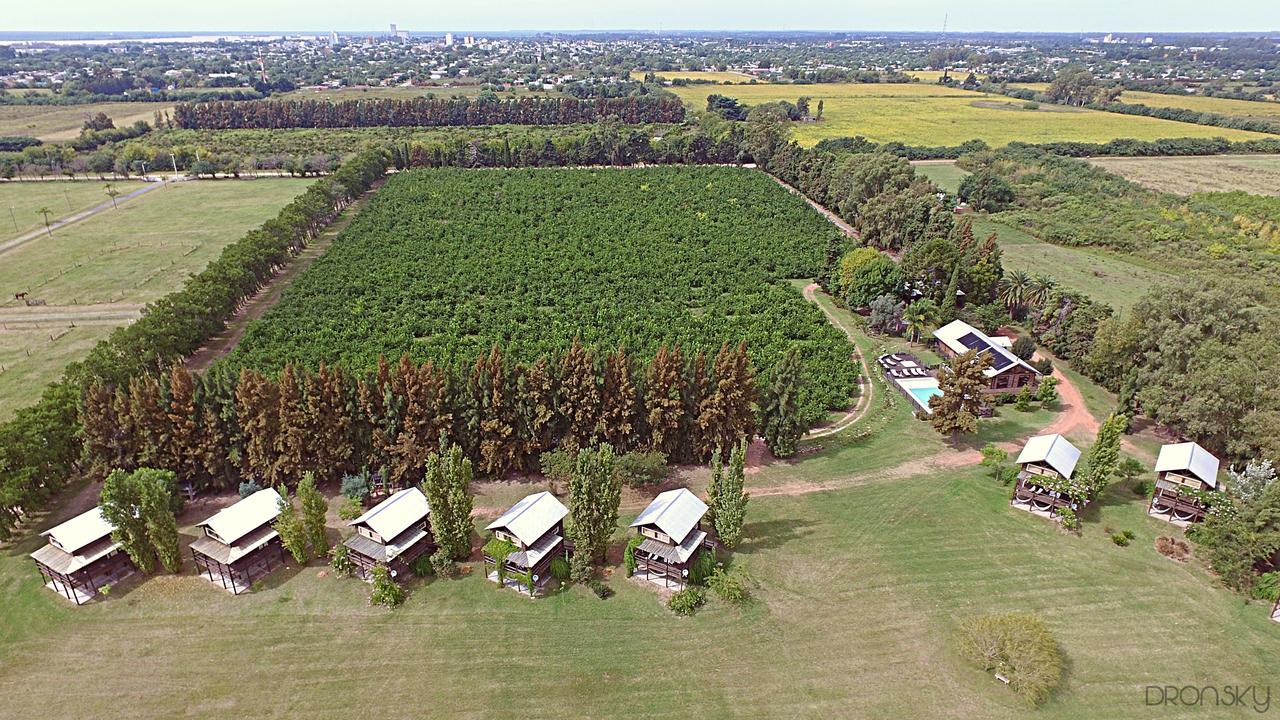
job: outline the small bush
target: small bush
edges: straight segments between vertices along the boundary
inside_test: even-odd
[[[1040,109],[1040,103],[1033,101],[1023,102],[1023,109],[1033,111]]]
[[[592,580],[594,570],[587,552],[574,552],[570,565],[571,565],[570,576],[573,581],[579,583],[586,583]]]
[[[567,482],[572,474],[576,460],[576,453],[562,448],[542,453],[539,458],[542,472],[546,478],[555,482]]]
[[[555,557],[550,564],[549,571],[552,577],[562,582],[568,581],[571,575],[571,567],[569,562],[563,557]]]
[[[1053,365],[1051,360],[1047,358],[1042,358],[1042,359],[1030,362],[1029,363],[1030,365],[1044,376],[1047,377],[1051,376],[1053,371]]]
[[[1025,385],[1016,396],[1015,403],[1015,407],[1018,411],[1025,412],[1030,410],[1033,397],[1030,385]]]
[[[1112,534],[1110,537],[1112,541],[1115,545],[1123,547],[1129,545],[1131,538],[1122,532]]]
[[[630,539],[624,551],[624,565],[626,576],[629,577],[633,576],[637,567],[637,561],[634,554],[635,548],[639,546],[643,541],[644,537],[637,534]]]
[[[344,575],[350,575],[354,568],[349,556],[349,548],[344,544],[339,543],[330,550],[330,565],[333,570]]]
[[[688,569],[688,583],[695,585],[705,585],[707,580],[717,568],[717,559],[714,551],[704,548],[697,553]]]
[[[1009,613],[978,616],[967,621],[960,626],[958,642],[960,653],[986,671],[996,674],[1007,680],[1011,689],[1034,707],[1044,703],[1061,682],[1064,664],[1057,642],[1040,617],[1031,614]]]
[[[373,584],[370,599],[372,604],[393,608],[403,603],[405,599],[405,591],[399,584],[392,580],[388,571],[385,567],[380,566],[373,569]]]
[[[1136,494],[1143,496],[1149,499],[1154,495],[1155,485],[1153,481],[1141,481],[1136,483],[1134,489]]]
[[[1280,572],[1268,572],[1259,576],[1251,588],[1251,595],[1256,599],[1274,602],[1280,597]]]
[[[364,510],[363,506],[360,500],[352,498],[348,498],[343,502],[338,511],[339,517],[345,520],[352,520],[363,514]]]
[[[263,489],[255,480],[251,480],[240,483],[238,489],[238,493],[241,498],[245,498]]]
[[[636,488],[657,485],[668,477],[669,469],[666,456],[659,452],[632,451],[618,456],[615,465],[615,471],[624,486]]]
[[[599,580],[591,580],[588,584],[589,587],[598,598],[603,600],[612,597],[616,592],[609,586]]]
[[[1129,530],[1124,530],[1120,532],[1125,538],[1131,541],[1135,539],[1137,535],[1133,531]]]
[[[446,550],[440,549],[431,555],[430,559],[430,563],[437,577],[444,578],[453,578],[457,573],[457,566]]]
[[[359,473],[346,475],[341,480],[340,492],[344,497],[361,502],[369,495],[369,475],[367,470],[364,470]]]
[[[411,565],[411,570],[416,577],[427,577],[434,574],[434,568],[432,564],[432,560],[430,556],[424,554],[416,558]]]
[[[698,608],[705,604],[706,598],[705,590],[697,587],[688,587],[673,594],[668,603],[668,607],[676,614],[682,616],[692,616]]]
[[[1155,548],[1161,554],[1174,560],[1181,562],[1185,562],[1191,557],[1191,550],[1189,545],[1184,541],[1180,539],[1166,536],[1162,536],[1155,539]]]
[[[1072,531],[1078,531],[1081,527],[1081,522],[1077,514],[1071,508],[1063,508],[1059,513],[1062,526],[1065,530]]]
[[[726,569],[718,566],[708,579],[708,585],[715,594],[721,599],[732,603],[741,604],[747,601],[750,596],[748,585],[751,579],[746,572],[738,568]]]

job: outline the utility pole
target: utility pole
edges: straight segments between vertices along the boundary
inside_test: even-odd
[[[10,205],[11,218],[14,224],[15,232],[19,232],[19,228],[16,219],[16,214],[14,213],[14,209],[12,205]]]
[[[65,186],[63,187],[64,197],[66,200],[68,206],[68,210],[71,211],[74,209],[69,198],[68,192]]]

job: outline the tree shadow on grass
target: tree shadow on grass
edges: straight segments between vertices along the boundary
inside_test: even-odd
[[[745,525],[743,541],[732,551],[744,553],[777,548],[812,534],[812,529],[817,523],[811,521],[796,519],[787,519],[749,523]]]

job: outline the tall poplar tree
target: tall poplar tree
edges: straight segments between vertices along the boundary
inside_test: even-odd
[[[1113,479],[1119,466],[1121,437],[1127,423],[1125,416],[1112,413],[1100,425],[1095,442],[1090,449],[1088,457],[1086,481],[1090,498],[1097,497]]]
[[[180,568],[180,543],[174,516],[172,492],[176,481],[173,471],[142,468],[131,472],[116,469],[104,479],[100,499],[100,504],[104,518],[113,525],[112,538],[120,544],[138,569],[145,573],[154,572],[158,561],[168,572],[177,572]]]
[[[326,536],[326,524],[327,502],[316,486],[316,480],[313,472],[306,471],[298,485],[297,496],[301,506],[303,531],[314,557],[322,557],[328,553],[328,542]]]
[[[763,433],[766,444],[773,455],[780,458],[791,457],[796,451],[797,443],[805,431],[799,413],[799,394],[802,386],[800,357],[797,348],[791,348],[775,369],[767,391],[764,395],[761,411]]]
[[[741,540],[745,523],[746,507],[750,496],[745,491],[745,458],[748,441],[744,440],[735,445],[731,453],[728,471],[723,478],[718,492],[714,500],[716,507],[713,521],[719,541],[728,548],[734,548]]]
[[[616,526],[621,495],[621,479],[614,470],[616,460],[613,448],[606,443],[594,448],[579,449],[569,483],[570,536],[574,544],[574,553],[590,560],[603,558],[608,541]]]
[[[274,523],[274,527],[280,537],[282,545],[298,563],[306,563],[309,558],[307,535],[303,520],[294,504],[287,485],[281,484],[277,489],[280,495],[279,508],[279,513]]]
[[[465,457],[460,446],[451,444],[440,452],[429,455],[423,482],[423,489],[430,507],[430,523],[435,540],[440,549],[453,559],[462,559],[470,555],[471,545],[473,497],[470,492],[470,484],[473,478],[473,469],[471,460]]]

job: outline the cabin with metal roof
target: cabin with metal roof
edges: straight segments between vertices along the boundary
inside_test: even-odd
[[[989,357],[990,365],[984,371],[989,383],[986,393],[991,394],[1019,392],[1024,386],[1038,384],[1041,373],[1011,352],[1011,344],[1003,338],[997,339],[987,335],[980,330],[958,319],[935,330],[933,334],[939,354],[949,360],[974,350],[979,356]]]
[[[79,606],[97,596],[100,589],[130,575],[136,569],[131,560],[111,535],[115,528],[103,515],[100,507],[95,507],[42,533],[48,543],[29,555],[34,561],[47,587]]]
[[[273,487],[257,491],[224,509],[197,525],[204,533],[191,544],[192,557],[199,573],[234,594],[239,594],[251,588],[254,582],[285,564],[283,545],[273,524],[280,512],[281,496]]]
[[[660,493],[631,524],[644,539],[632,550],[636,563],[635,576],[669,587],[683,588],[689,578],[689,567],[699,551],[704,547],[712,547],[708,534],[700,525],[709,507],[685,487]]]
[[[484,557],[486,576],[493,581],[524,592],[529,592],[528,585],[512,576],[527,576],[535,592],[546,585],[550,578],[550,565],[555,558],[567,556],[572,549],[571,544],[565,537],[564,522],[569,510],[550,492],[543,491],[523,498],[486,527],[495,538],[515,545],[515,550],[500,559],[492,556],[486,550]]]
[[[1208,512],[1208,507],[1203,500],[1204,493],[1217,491],[1219,487],[1218,481],[1219,459],[1194,442],[1163,445],[1159,453],[1155,467],[1157,477],[1149,511],[1150,515],[1178,524],[1185,525],[1202,521]]]
[[[355,533],[342,542],[349,550],[348,556],[357,575],[366,580],[372,580],[373,569],[380,566],[388,568],[392,578],[403,580],[409,577],[412,564],[420,557],[436,548],[429,521],[430,508],[426,497],[418,487],[401,489],[347,524],[355,529]]]
[[[1016,460],[1019,470],[1011,503],[1015,507],[1051,517],[1060,514],[1062,510],[1069,509],[1078,513],[1089,502],[1088,498],[1072,492],[1070,483],[1082,452],[1059,433],[1033,437],[1027,441]]]

